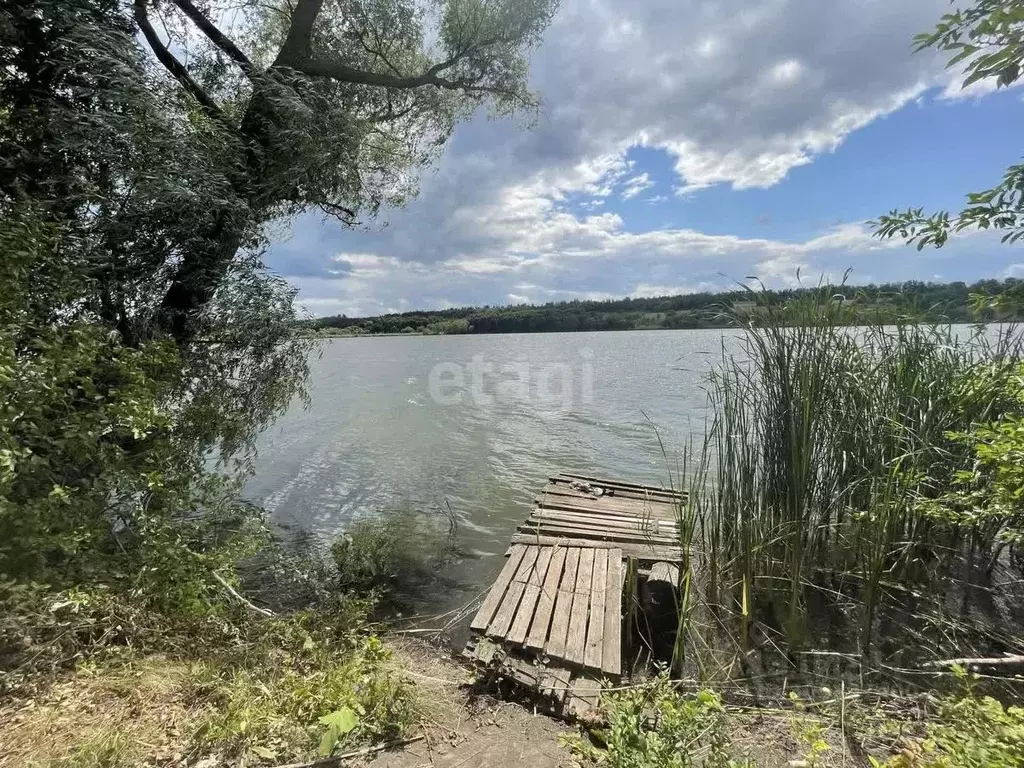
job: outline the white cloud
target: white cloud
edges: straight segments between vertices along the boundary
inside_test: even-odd
[[[1016,263],[1008,266],[1002,273],[1002,277],[1007,278],[1024,278],[1024,263]]]
[[[848,224],[789,242],[627,222],[614,210],[619,197],[633,199],[650,186],[650,174],[636,172],[627,156],[631,146],[665,150],[682,198],[649,197],[649,214],[666,215],[712,184],[741,189],[770,187],[783,181],[791,171],[839,148],[851,133],[950,81],[939,55],[910,53],[913,34],[930,28],[948,7],[947,0],[859,0],[855,3],[824,3],[819,0],[566,0],[533,61],[532,80],[545,102],[533,129],[512,121],[475,120],[459,128],[435,172],[424,176],[421,195],[404,210],[385,212],[390,225],[381,231],[347,232],[306,217],[293,227],[293,238],[275,251],[275,266],[302,288],[302,296],[371,314],[406,302],[418,306],[593,295],[621,295],[653,287],[720,286],[754,272],[780,282],[795,276],[796,266],[838,274],[851,265],[885,275],[913,275],[912,259],[946,259],[955,247],[936,255],[896,255],[858,224]]]
[[[728,289],[749,275],[755,275],[769,285],[796,285],[799,273],[814,283],[819,275],[839,276],[849,265],[860,267],[893,257],[884,255],[903,248],[898,242],[877,242],[862,224],[838,225],[814,237],[799,241],[708,234],[684,227],[632,233],[624,229],[620,217],[610,215],[579,217],[539,205],[527,207],[541,212],[529,220],[515,218],[518,226],[502,229],[501,256],[465,256],[434,263],[412,262],[363,254],[340,254],[336,260],[352,265],[350,272],[341,277],[298,280],[303,292],[323,297],[307,305],[312,313],[378,314],[394,307],[408,310],[408,295],[415,288],[416,306],[425,308],[492,303],[500,296],[509,303],[534,303],[577,298],[600,299],[626,295],[649,296]]]
[[[621,194],[622,198],[627,200],[635,197],[645,190],[653,186],[654,182],[650,178],[648,172],[644,172],[639,175],[632,178],[626,181]]]
[[[804,70],[800,61],[795,59],[789,59],[780,62],[771,68],[769,78],[772,84],[780,86],[790,86],[796,83],[801,77]]]

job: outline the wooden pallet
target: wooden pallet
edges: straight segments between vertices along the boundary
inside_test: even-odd
[[[549,546],[563,540],[567,546],[594,546],[604,542],[605,546],[620,549],[624,555],[651,561],[678,561],[682,560],[678,524],[680,505],[685,502],[685,495],[678,492],[576,475],[561,474],[552,478],[535,500],[535,507],[528,519],[518,527],[511,544],[533,544],[539,546]]]
[[[471,623],[471,629],[514,646],[530,649],[552,659],[617,677],[621,671],[620,640],[622,613],[622,553],[620,549],[587,548],[567,546],[538,546],[515,544],[506,564]]]
[[[462,654],[474,663],[488,667],[495,677],[509,679],[533,693],[535,702],[541,704],[552,714],[576,720],[590,721],[598,719],[601,682],[596,676],[583,670],[570,669],[551,662],[518,653],[479,635],[474,635],[468,643]]]
[[[619,679],[622,672],[622,645],[624,558],[631,558],[671,574],[670,564],[682,562],[677,519],[686,495],[675,491],[581,475],[561,474],[551,478],[536,500],[532,514],[519,526],[506,555],[508,559],[472,621],[473,636],[464,653],[483,666],[499,666],[503,673],[539,692],[577,716],[596,707],[601,678]]]

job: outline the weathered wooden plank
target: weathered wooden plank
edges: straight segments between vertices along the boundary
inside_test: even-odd
[[[635,504],[609,503],[598,500],[560,494],[544,493],[535,497],[534,501],[537,506],[549,509],[555,509],[572,512],[584,512],[602,517],[636,519],[654,519],[675,524],[678,518],[677,508],[664,504],[650,505],[640,502]]]
[[[572,512],[542,507],[534,511],[530,518],[545,520],[559,520],[589,525],[599,528],[617,529],[621,530],[638,531],[658,536],[670,536],[677,539],[677,527],[673,524],[650,519],[634,518],[619,518],[607,517],[586,512]]]
[[[586,511],[574,511],[544,507],[539,507],[530,514],[530,519],[543,519],[572,521],[600,527],[623,528],[630,530],[648,530],[657,536],[669,536],[678,537],[677,530],[675,524],[642,517],[613,517]]]
[[[568,505],[555,505],[551,506],[544,504],[534,508],[530,517],[550,515],[560,516],[571,515],[583,521],[603,526],[612,526],[638,528],[654,530],[663,535],[678,536],[678,525],[672,520],[662,518],[624,515],[611,515]]]
[[[535,532],[517,533],[512,536],[510,542],[511,546],[519,545],[569,547],[608,549],[618,549],[625,555],[644,561],[681,561],[683,552],[677,547],[653,546],[646,544],[634,544],[627,542],[598,541],[581,538],[572,538],[555,534],[547,534],[539,535]]]
[[[555,546],[546,548],[551,552],[549,564],[545,578],[538,597],[533,620],[525,644],[527,648],[542,649],[547,639],[552,614],[566,556],[566,548],[562,546]]]
[[[649,582],[664,582],[672,589],[678,589],[680,582],[680,570],[678,565],[670,562],[659,562],[652,565],[648,579]]]
[[[596,550],[584,548],[581,552],[575,585],[575,591],[566,643],[565,660],[575,664],[583,664],[588,618],[590,607],[593,568]]]
[[[521,544],[513,544],[508,558],[504,566],[470,625],[471,629],[479,631],[486,629],[499,606],[507,588],[519,566],[526,547]]]
[[[570,689],[571,673],[567,668],[556,665],[550,665],[541,676],[540,689],[542,693],[553,699],[556,703],[560,704],[565,698]]]
[[[544,651],[550,656],[564,659],[564,655],[575,586],[576,577],[581,549],[576,546],[568,549],[555,603],[554,608],[548,642]]]
[[[488,626],[486,632],[489,636],[505,637],[508,633],[525,586],[526,579],[539,554],[539,547],[530,547],[525,550],[518,568],[494,617]]]
[[[567,501],[595,503],[603,507],[630,510],[647,507],[655,509],[676,510],[682,504],[682,500],[659,496],[626,496],[622,493],[606,494],[598,496],[563,483],[550,482],[541,489],[541,495],[558,497]]]
[[[624,480],[614,480],[603,477],[598,477],[570,472],[559,472],[556,476],[549,478],[553,482],[588,482],[592,485],[603,488],[611,488],[615,490],[629,490],[634,493],[647,494],[653,496],[667,496],[678,498],[687,494],[682,490],[678,490],[661,485],[645,485],[641,483]]]
[[[556,517],[545,516],[544,511],[533,515],[522,523],[521,526],[541,527],[561,527],[585,531],[606,531],[610,533],[619,533],[644,541],[661,541],[669,545],[676,544],[679,536],[673,531],[646,531],[636,525],[604,525],[596,521],[572,520]]]
[[[655,518],[634,516],[616,516],[603,514],[584,509],[558,505],[551,507],[543,505],[535,508],[530,515],[530,519],[536,518],[541,519],[545,518],[556,519],[573,520],[602,527],[623,527],[635,530],[649,530],[661,535],[678,537],[678,525],[673,521]]]
[[[623,574],[623,551],[611,548],[607,553],[607,565],[602,660],[602,669],[607,674],[617,676],[621,674],[621,641]]]
[[[523,644],[526,638],[533,617],[540,593],[547,571],[552,553],[552,548],[541,548],[535,563],[527,575],[527,582],[508,636],[508,642],[515,644]]]
[[[587,667],[602,671],[603,637],[604,632],[607,570],[607,552],[595,550],[591,587],[590,614],[586,636],[583,664]]]
[[[570,715],[580,720],[591,720],[599,717],[598,707],[601,690],[600,682],[586,675],[580,675],[573,679],[566,701],[566,707]]]
[[[638,500],[627,503],[621,501],[587,498],[559,493],[544,492],[536,496],[533,501],[539,506],[565,509],[569,511],[585,511],[603,516],[637,518],[653,518],[675,523],[679,517],[676,506],[665,504],[651,504]]]
[[[563,472],[556,476],[549,478],[552,482],[560,482],[567,483],[583,481],[598,487],[637,492],[652,495],[663,495],[678,498],[683,496],[685,492],[667,488],[639,484],[567,472]]]
[[[649,500],[657,503],[672,504],[677,504],[684,498],[650,489],[635,489],[596,484],[564,477],[551,478],[542,488],[541,492],[559,493],[569,495],[577,495],[588,498],[600,500],[644,501]]]
[[[544,670],[540,667],[525,660],[511,656],[507,656],[502,663],[502,669],[504,673],[518,682],[530,688],[539,688]]]
[[[520,525],[517,530],[525,534],[552,535],[561,535],[584,539],[628,542],[653,546],[672,546],[679,541],[675,538],[662,535],[646,535],[641,532],[620,531],[607,529],[603,530],[573,523],[552,520],[548,521],[530,519]]]
[[[499,645],[482,636],[473,634],[471,639],[467,644],[463,655],[471,660],[488,667],[495,660],[500,660],[504,658],[504,652]]]
[[[659,510],[662,516],[674,518],[678,516],[676,511],[679,507],[680,502],[671,500],[648,497],[630,497],[618,495],[596,497],[590,494],[572,489],[568,486],[549,484],[540,490],[540,495],[550,499],[558,499],[566,503],[591,503],[596,509],[614,511],[620,514],[635,514],[641,510]]]

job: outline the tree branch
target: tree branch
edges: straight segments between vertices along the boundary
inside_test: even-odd
[[[325,214],[338,219],[348,226],[355,226],[359,223],[356,219],[356,212],[353,210],[339,204],[324,201],[317,204]]]
[[[433,65],[418,75],[408,76],[395,75],[360,70],[338,62],[321,58],[294,61],[289,66],[310,77],[327,77],[337,81],[400,89],[410,89],[430,85],[445,89],[473,92],[502,93],[502,89],[480,85],[480,77],[465,77],[454,79],[438,76],[443,72],[451,68],[464,58],[481,49],[504,41],[505,37],[498,35],[478,42],[467,47],[448,59]]]
[[[211,574],[218,583],[222,585],[229,594],[247,608],[263,616],[270,618],[276,616],[273,612],[267,609],[257,606],[237,592],[222,576],[215,571],[211,571]]]
[[[165,68],[202,107],[207,114],[233,130],[229,120],[214,101],[191,76],[184,65],[176,58],[163,43],[149,19],[146,7],[147,0],[134,0],[133,8],[135,20],[157,59]]]
[[[237,63],[247,75],[251,76],[256,70],[255,66],[233,41],[222,32],[189,0],[171,0],[173,4],[189,17],[210,41]]]
[[[298,0],[291,15],[291,22],[284,42],[274,62],[274,66],[287,67],[299,70],[298,64],[309,59],[311,48],[313,26],[325,0]]]
[[[361,70],[337,62],[324,59],[314,59],[292,65],[297,71],[311,77],[323,77],[342,82],[400,89],[410,89],[430,85],[445,89],[492,92],[499,90],[479,85],[476,79],[462,78],[454,80],[440,77],[430,70],[415,76],[405,77]]]

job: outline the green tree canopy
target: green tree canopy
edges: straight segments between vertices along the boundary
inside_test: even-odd
[[[484,102],[500,113],[536,103],[526,86],[528,49],[537,43],[554,10],[555,0],[452,0],[427,6],[408,0],[249,0],[231,5],[180,0],[133,0],[132,14],[155,59],[176,85],[184,108],[194,107],[192,119],[217,136],[216,167],[229,192],[201,229],[204,246],[185,249],[161,305],[166,325],[177,338],[188,337],[188,318],[209,302],[238,249],[269,220],[315,208],[352,226],[361,215],[373,216],[383,204],[400,204],[415,190],[418,171],[436,157],[456,123]],[[166,19],[172,42],[165,44],[152,19]],[[190,50],[187,64],[175,55],[174,48]]]
[[[994,81],[998,88],[1009,86],[1019,80],[1024,59],[1024,0],[978,0],[972,7],[945,14],[933,31],[919,35],[915,40],[915,51],[934,48],[952,55],[947,66],[964,66],[963,87],[982,81]],[[894,210],[873,223],[880,238],[899,237],[921,249],[927,246],[942,247],[952,234],[969,229],[992,229],[1004,231],[1003,243],[1014,243],[1024,236],[1024,164],[1015,164],[1007,169],[1001,182],[991,189],[968,194],[966,206],[958,212],[940,211],[928,214],[921,208]]]
[[[105,312],[130,341],[164,329],[184,344],[202,330],[201,317],[236,264],[236,256],[263,244],[264,224],[314,207],[351,225],[387,204],[399,204],[415,190],[419,170],[436,157],[456,123],[484,102],[500,113],[537,103],[526,87],[528,54],[552,16],[556,0],[453,0],[427,5],[408,0],[212,0],[67,0],[13,0],[3,17],[2,41],[4,203],[46,196],[53,219],[88,218],[90,230],[121,254],[101,268],[109,271]]]
[[[267,223],[316,207],[350,224],[410,195],[421,167],[435,157],[457,122],[484,102],[501,112],[536,103],[526,88],[527,56],[553,13],[552,0],[454,0],[427,6],[411,0],[12,0],[0,8],[0,360],[0,575],[71,585],[96,580],[182,603],[194,603],[219,582],[205,578],[258,538],[244,536],[227,550],[211,525],[226,515],[236,520],[229,529],[244,533],[263,520],[239,499],[238,480],[251,461],[257,433],[304,389],[309,344],[296,336],[294,290],[262,267]],[[210,459],[220,457],[232,472],[212,472]]]

